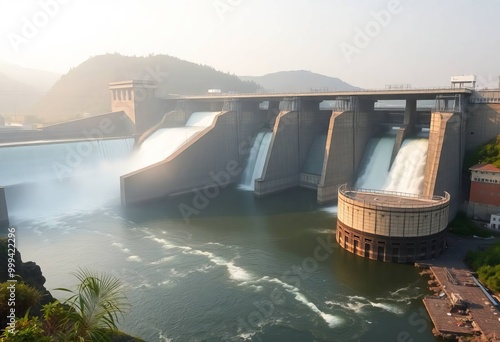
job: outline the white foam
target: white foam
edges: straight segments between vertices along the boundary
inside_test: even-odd
[[[293,286],[282,281],[276,278],[270,278],[266,276],[261,279],[262,280],[281,285],[285,290],[294,295],[294,298],[308,307],[315,313],[319,315],[327,323],[330,328],[336,327],[343,323],[343,320],[340,318],[322,311],[313,303],[308,300],[300,291],[297,287]]]
[[[336,305],[348,310],[352,311],[358,314],[364,313],[363,308],[369,306],[381,309],[385,311],[399,315],[405,313],[402,309],[395,305],[381,302],[374,302],[364,297],[360,296],[347,296],[348,300],[347,302],[343,302],[329,301],[325,302],[325,304],[330,305]],[[379,300],[379,298],[376,299]]]
[[[174,248],[179,249],[185,254],[192,255],[203,256],[207,258],[213,263],[219,266],[226,267],[229,273],[230,278],[236,281],[247,281],[253,279],[253,276],[247,271],[240,267],[235,265],[234,260],[228,261],[210,252],[194,249],[188,246],[180,246],[174,245],[164,239],[160,239],[153,236],[150,238],[161,244],[165,248]]]
[[[151,265],[158,265],[169,262],[170,261],[176,257],[174,256],[167,256],[169,257],[164,257],[156,261],[152,262],[151,261]]]
[[[139,256],[133,255],[131,256],[130,256],[126,259],[129,261],[138,262],[142,262],[142,260]]]
[[[311,228],[312,232],[320,234],[334,234],[336,233],[336,229],[327,229],[315,228]]]
[[[320,210],[328,213],[337,215],[338,213],[338,206],[332,206],[328,207],[324,207],[320,209]]]
[[[131,251],[127,248],[123,246],[125,245],[121,244],[123,243],[113,242],[112,245],[113,246],[117,247],[119,249],[124,253],[129,254],[130,252]]]
[[[428,147],[428,139],[409,139],[404,141],[394,161],[384,187],[385,190],[417,194],[421,194],[423,191],[423,186]]]

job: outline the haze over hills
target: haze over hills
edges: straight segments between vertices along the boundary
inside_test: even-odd
[[[0,72],[0,114],[4,115],[6,114],[13,115],[23,113],[28,108],[36,103],[40,99],[43,94],[40,90],[11,78],[2,72]]]
[[[284,71],[267,74],[263,76],[240,76],[241,79],[258,83],[266,90],[272,92],[300,92],[323,91],[340,91],[359,90],[360,88],[353,86],[337,78],[323,75],[303,70],[299,70],[295,71]]]
[[[240,80],[237,76],[218,71],[210,67],[197,64],[166,55],[151,55],[147,57],[140,57],[124,56],[117,54],[107,54],[92,57],[78,66],[72,69],[58,81],[42,99],[35,109],[39,115],[43,115],[46,120],[51,121],[59,117],[74,117],[86,113],[93,115],[111,111],[109,83],[114,82],[134,79],[139,80],[153,80],[158,82],[158,94],[204,94],[209,89],[215,88],[224,91],[247,92],[253,92],[260,87],[253,82]]]
[[[197,64],[166,55],[151,55],[147,57],[124,56],[119,54],[106,54],[92,57],[74,68],[65,75],[20,67],[0,61],[0,114],[33,114],[48,122],[62,121],[88,115],[102,114],[111,111],[109,87],[110,82],[129,80],[151,80],[158,81],[158,94],[206,94],[208,89],[220,89],[224,92],[239,92],[250,93],[258,91],[281,92],[298,92],[348,90],[360,89],[339,79],[307,71],[285,71],[259,76],[248,76],[240,77],[215,70],[211,67]]]
[[[60,76],[60,74],[39,70],[26,68],[0,61],[0,114],[8,115],[25,114],[29,114],[30,110],[54,84]]]
[[[7,76],[19,82],[23,83],[32,87],[41,92],[45,92],[49,90],[61,76],[61,74],[53,72],[23,67],[6,62],[0,61],[0,72],[4,73]]]

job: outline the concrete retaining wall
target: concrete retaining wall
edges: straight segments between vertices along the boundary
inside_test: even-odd
[[[398,153],[405,138],[412,133],[415,129],[415,124],[417,121],[416,100],[407,100],[404,116],[404,120],[403,125],[398,131],[395,142],[391,158],[391,167]]]
[[[248,157],[255,138],[259,131],[264,128],[268,128],[268,115],[267,111],[259,110],[259,103],[242,103],[239,110],[237,119],[238,121],[238,135],[239,157],[239,162],[243,165],[247,164]]]
[[[134,131],[133,124],[127,115],[123,112],[114,112],[88,118],[80,119],[44,127],[38,130],[23,130],[2,132],[0,136],[0,143],[24,142],[42,140],[58,140],[81,139],[95,139],[109,137],[128,137],[132,136]]]
[[[491,217],[491,215],[500,213],[500,209],[498,206],[488,205],[480,203],[468,202],[466,206],[466,212],[468,217],[478,219],[484,220],[489,222]]]
[[[453,219],[459,209],[460,197],[460,183],[462,166],[461,129],[461,113],[454,113],[432,112],[431,123],[429,138],[429,144],[425,170],[424,185],[424,195],[429,196],[442,194],[445,191],[451,194],[449,219]]]
[[[236,118],[237,112],[223,112],[217,116],[213,124],[205,130],[193,140],[181,148],[164,161],[121,177],[121,202],[125,206],[183,192],[187,192],[202,188],[212,191],[225,187],[227,183],[236,181],[241,174],[242,168],[238,161],[239,159]],[[221,185],[213,187],[215,183],[221,183]]]
[[[86,131],[100,130],[106,136],[129,136],[133,134],[134,130],[134,124],[126,114],[122,111],[118,111],[90,117],[52,125],[41,128],[42,131],[48,132],[59,131],[72,132],[72,137],[75,138],[84,135]]]
[[[318,202],[323,203],[337,199],[338,190],[339,186],[346,183],[351,183],[355,178],[368,142],[378,129],[377,123],[381,121],[382,117],[378,114],[368,110],[364,110],[357,113],[353,111],[333,112],[331,116],[327,138],[323,170],[318,187]]]
[[[354,111],[346,111],[344,112],[333,112],[330,120],[327,138],[324,163],[321,178],[318,187],[318,202],[321,203],[327,202],[337,198],[338,193],[338,189],[342,184],[349,183],[355,175],[356,170],[354,160]]]
[[[273,131],[273,135],[264,168],[262,178],[255,180],[255,195],[262,196],[269,194],[299,185],[299,136],[298,132],[299,126],[299,115],[298,111],[281,111],[277,117]]]
[[[466,144],[465,149],[470,150],[487,143],[496,137],[500,132],[500,104],[495,104],[471,104],[468,110],[468,116],[466,128]]]
[[[150,128],[146,131],[139,137],[137,141],[137,145],[139,145],[143,142],[156,131],[159,129],[164,128],[180,127],[185,126],[188,117],[185,111],[179,110],[174,110],[164,115],[164,116],[160,122]]]
[[[8,226],[9,224],[8,213],[6,200],[5,195],[5,191],[3,187],[0,187],[0,228],[4,228]]]

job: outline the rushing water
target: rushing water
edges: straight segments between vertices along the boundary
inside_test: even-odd
[[[249,191],[253,191],[255,188],[255,180],[261,177],[264,169],[267,156],[272,138],[273,132],[266,132],[259,132],[255,139],[254,143],[250,152],[246,168],[245,168],[240,186],[240,189]]]
[[[384,187],[385,190],[410,193],[415,194],[421,194],[423,191],[423,187],[428,146],[428,139],[406,139],[403,143],[395,159]]]
[[[382,137],[372,138],[369,142],[367,147],[364,153],[360,168],[358,179],[356,180],[355,187],[369,189],[383,189],[386,181],[389,175],[391,157],[395,140],[395,136],[384,136]]]
[[[356,181],[355,186],[361,188],[393,191],[417,194],[421,194],[423,190],[423,184],[428,147],[428,139],[405,139],[391,167],[390,162],[395,141],[395,137],[391,136],[383,136],[385,137],[372,138],[369,143],[361,164],[361,171]]]
[[[419,311],[426,284],[412,266],[377,262],[360,258],[339,248],[334,241],[335,217],[322,211],[316,203],[314,192],[299,189],[262,199],[255,199],[251,193],[234,189],[227,189],[187,225],[177,210],[179,203],[190,203],[192,196],[188,195],[138,208],[123,210],[116,205],[90,210],[86,208],[67,214],[33,217],[14,217],[12,224],[17,227],[19,246],[25,260],[34,260],[42,267],[49,289],[73,286],[74,280],[70,275],[78,266],[109,272],[123,280],[132,308],[121,324],[122,329],[151,341],[242,341],[392,341],[405,331],[417,341],[433,341],[430,324]],[[55,297],[62,297],[62,293],[53,290]]]
[[[195,112],[190,117],[186,123],[185,127],[165,128],[157,130],[143,142],[133,157],[131,164],[132,170],[137,170],[156,163],[166,159],[176,151],[183,145],[197,136],[205,129],[212,124],[215,118],[220,112]]]
[[[8,187],[8,200],[12,225],[17,228],[17,241],[24,260],[34,260],[40,265],[47,280],[46,286],[58,299],[65,296],[53,288],[74,286],[75,280],[71,275],[79,266],[106,272],[121,278],[132,307],[119,326],[125,331],[151,341],[408,341],[435,341],[420,298],[426,293],[426,282],[412,266],[377,262],[358,257],[338,247],[334,240],[336,218],[316,203],[316,195],[313,191],[298,189],[259,199],[249,192],[227,187],[187,224],[178,209],[180,204],[192,204],[193,195],[189,194],[139,207],[123,209],[119,205],[119,189],[116,177],[111,187],[107,185],[113,175],[128,164],[124,161],[103,159],[95,165],[93,176],[66,180],[54,187],[45,181]],[[33,193],[38,191],[46,196],[32,198]]]

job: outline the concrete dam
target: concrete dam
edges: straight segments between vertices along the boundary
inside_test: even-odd
[[[65,132],[81,132],[82,125],[90,130],[108,119],[116,129],[108,134],[95,136],[95,140],[126,139],[134,138],[135,143],[130,148],[130,162],[118,171],[120,202],[125,207],[193,191],[211,199],[230,184],[238,184],[241,191],[253,191],[257,198],[295,187],[301,187],[316,191],[319,204],[339,201],[339,218],[343,231],[357,237],[357,246],[369,246],[367,251],[342,240],[343,247],[357,254],[381,260],[403,262],[440,253],[448,221],[455,215],[464,199],[461,195],[463,153],[488,141],[500,131],[500,91],[476,91],[466,88],[399,90],[290,94],[224,94],[201,96],[165,96],[156,92],[156,83],[148,81],[127,81],[110,84],[112,113],[46,128],[36,133],[37,139],[46,134],[65,138]],[[427,209],[435,204],[442,214],[431,234],[415,233],[415,237],[426,243],[426,252],[410,247],[383,251],[373,244],[366,245],[374,236],[356,233],[366,225],[346,225],[347,202],[365,197],[360,206],[374,204],[373,199],[354,194],[355,188],[367,189],[378,192],[378,197],[393,196],[402,193],[413,198],[407,202]],[[8,219],[4,204],[6,195],[0,197],[0,221]],[[191,207],[183,209],[188,216],[196,212],[196,203]],[[393,244],[390,234],[379,243]],[[398,101],[398,106],[386,105],[383,101]],[[426,236],[440,233],[437,241],[433,236],[427,243]],[[377,235],[377,227],[371,226],[371,233]],[[405,225],[404,221],[394,220],[394,224]],[[397,236],[405,238],[405,229]],[[3,146],[12,146],[7,140]]]

